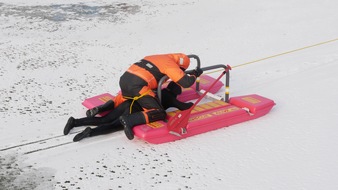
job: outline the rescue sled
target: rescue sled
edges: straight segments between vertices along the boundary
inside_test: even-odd
[[[185,102],[199,98],[201,95],[201,91],[205,91],[209,90],[207,94],[209,101],[196,105],[189,115],[188,122],[185,133],[178,135],[174,135],[170,133],[167,127],[168,121],[178,113],[181,111],[175,110],[167,112],[167,116],[166,121],[158,121],[147,124],[136,126],[133,129],[135,136],[150,143],[157,144],[174,141],[221,128],[230,126],[239,123],[258,118],[267,114],[275,104],[273,100],[264,97],[256,94],[233,97],[229,98],[229,83],[230,67],[225,65],[218,65],[201,68],[199,56],[194,55],[190,55],[187,57],[196,59],[198,67],[204,71],[219,69],[223,69],[226,71],[225,80],[225,84],[208,75],[201,75],[194,85],[191,87],[183,90],[182,94],[178,96],[178,99]],[[110,94],[107,93],[86,99],[82,104],[89,109],[102,104],[115,97]],[[164,76],[159,83],[157,93],[158,91],[158,97],[161,97],[161,89],[167,85],[163,82],[167,80]],[[214,95],[224,86],[225,88],[225,94],[224,99]]]

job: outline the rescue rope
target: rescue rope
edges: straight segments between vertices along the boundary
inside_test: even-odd
[[[333,42],[338,41],[338,38],[334,39],[326,41],[311,45],[296,49],[288,51],[281,53],[266,57],[251,61],[240,64],[232,67],[233,68],[235,68],[247,65],[258,62],[269,59],[277,57],[288,54],[292,53],[306,49],[322,45]],[[222,70],[218,70],[216,71],[205,73],[208,74],[221,71]]]

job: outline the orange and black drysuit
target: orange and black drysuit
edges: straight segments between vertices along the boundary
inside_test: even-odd
[[[137,102],[142,107],[144,111],[131,114],[127,117],[123,118],[125,120],[120,122],[126,124],[130,128],[136,125],[152,122],[165,119],[166,113],[153,91],[157,89],[158,83],[161,78],[166,75],[174,82],[185,88],[190,87],[195,82],[196,78],[194,75],[186,75],[183,70],[187,69],[190,63],[190,59],[185,54],[179,53],[172,54],[167,54],[147,56],[140,61],[133,64],[128,69],[120,78],[120,86],[123,98],[132,99]],[[125,133],[126,131],[126,125],[125,126]]]
[[[88,110],[86,113],[87,117],[81,118],[76,119],[72,117],[69,118],[66,125],[64,129],[64,134],[67,135],[74,127],[87,126],[98,126],[94,128],[88,127],[83,131],[75,136],[73,140],[74,142],[79,141],[87,137],[100,135],[110,133],[124,129],[124,126],[120,123],[119,117],[123,115],[127,115],[131,113],[130,111],[135,112],[139,112],[144,110],[137,102],[133,102],[133,100],[128,99],[124,99],[120,93],[112,100],[110,100],[103,104]],[[167,101],[161,101],[164,110],[170,107],[174,107],[183,110],[190,108],[192,105],[192,103],[187,103],[181,102],[175,98],[182,92],[182,88],[173,82],[170,82],[166,88],[162,89],[162,99]],[[107,114],[101,117],[96,117],[97,114],[103,113],[104,112],[108,112]]]

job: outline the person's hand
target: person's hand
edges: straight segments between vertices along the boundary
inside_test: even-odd
[[[199,77],[203,72],[204,71],[200,68],[197,68],[192,71],[192,75],[196,75],[194,76]]]

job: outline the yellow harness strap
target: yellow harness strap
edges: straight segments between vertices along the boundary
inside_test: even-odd
[[[149,90],[139,96],[132,97],[122,96],[126,99],[128,99],[133,100],[130,106],[130,115],[132,112],[132,107],[135,101],[147,95],[148,95],[151,90]]]

